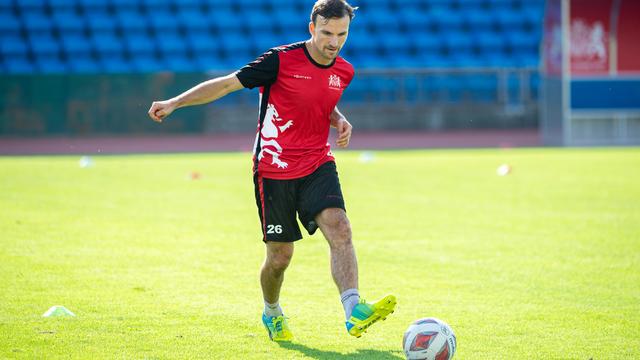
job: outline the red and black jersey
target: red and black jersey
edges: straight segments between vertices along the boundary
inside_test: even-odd
[[[304,41],[271,49],[239,70],[236,75],[244,87],[249,88],[260,87],[260,109],[254,153],[254,171],[264,178],[279,179],[291,179],[300,178],[310,174],[327,161],[334,160],[328,141],[330,125],[330,115],[336,106],[344,90],[350,83],[354,75],[354,70],[352,65],[339,56],[329,65],[321,65],[314,61],[308,52]]]

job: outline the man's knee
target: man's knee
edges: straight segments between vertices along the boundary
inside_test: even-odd
[[[318,218],[318,221],[326,235],[329,235],[330,239],[329,240],[332,246],[345,246],[351,245],[352,232],[351,231],[351,225],[343,209],[335,209],[327,209],[322,212]]]
[[[293,247],[282,244],[277,244],[279,245],[270,246],[267,251],[267,257],[266,262],[268,266],[275,270],[279,271],[283,271],[287,268],[291,261],[293,254]]]

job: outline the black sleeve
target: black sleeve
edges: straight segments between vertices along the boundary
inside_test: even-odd
[[[255,87],[260,87],[272,84],[276,81],[279,67],[279,60],[278,51],[271,49],[252,62],[246,65],[236,72],[236,76],[244,87],[251,89]]]

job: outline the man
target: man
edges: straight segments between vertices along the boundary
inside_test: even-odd
[[[331,273],[340,293],[346,317],[346,327],[349,334],[358,337],[372,324],[393,312],[396,303],[395,296],[389,295],[372,305],[359,300],[357,260],[351,239],[351,228],[346,212],[333,155],[327,142],[330,126],[336,127],[338,133],[337,146],[347,147],[351,136],[352,127],[336,106],[344,90],[352,80],[354,73],[353,66],[338,55],[347,38],[349,26],[355,11],[345,0],[318,0],[313,7],[309,29],[311,36],[309,40],[271,49],[235,73],[204,82],[170,100],[154,102],[149,111],[150,118],[158,122],[180,107],[208,103],[239,89],[260,87],[260,113],[254,153],[254,174],[255,194],[266,250],[266,258],[261,270],[260,278],[265,307],[262,319],[272,341],[290,341],[293,336],[279,304],[279,296],[285,273],[293,254],[294,242],[302,238],[296,219],[297,215],[309,234],[313,234],[319,227],[329,244],[331,257]]]

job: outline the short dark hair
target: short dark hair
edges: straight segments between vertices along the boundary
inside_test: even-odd
[[[319,15],[327,19],[334,18],[341,18],[345,16],[349,16],[350,21],[355,17],[354,11],[359,8],[352,6],[344,0],[317,0],[313,7],[310,18],[315,25],[318,14]]]

